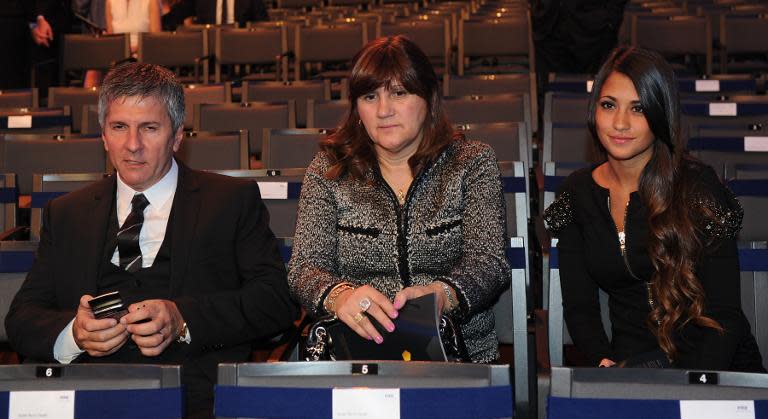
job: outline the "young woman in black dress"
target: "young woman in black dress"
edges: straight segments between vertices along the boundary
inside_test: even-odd
[[[550,229],[557,236],[565,320],[574,342],[594,366],[636,365],[723,370],[765,371],[757,345],[740,306],[739,266],[736,239],[744,212],[732,193],[723,186],[713,169],[690,157],[685,148],[686,140],[679,135],[679,102],[672,68],[655,52],[622,46],[613,51],[595,78],[587,123],[604,161],[576,172],[567,177],[557,199],[544,215]],[[609,342],[601,323],[598,288],[609,293],[609,310],[613,336]]]

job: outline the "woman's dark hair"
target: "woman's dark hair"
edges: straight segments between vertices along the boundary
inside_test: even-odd
[[[320,147],[330,158],[331,166],[326,175],[329,179],[337,179],[347,174],[354,179],[363,179],[367,170],[376,164],[376,154],[373,144],[360,120],[357,107],[357,99],[383,86],[388,89],[395,84],[401,85],[407,92],[417,95],[427,102],[427,110],[423,128],[423,137],[415,153],[408,162],[414,176],[434,160],[453,139],[453,130],[445,115],[439,90],[438,79],[428,59],[418,46],[406,37],[400,35],[392,37],[378,38],[368,43],[353,59],[353,66],[349,83],[349,95],[350,109],[340,127],[332,134],[321,142]]]
[[[605,159],[606,152],[597,135],[595,117],[603,84],[614,71],[626,75],[632,82],[637,92],[644,115],[655,138],[652,156],[640,175],[638,190],[640,198],[648,209],[649,240],[648,252],[655,269],[650,285],[650,291],[655,298],[648,320],[649,327],[654,331],[660,346],[670,359],[676,359],[677,349],[673,338],[674,332],[690,322],[722,332],[722,327],[713,319],[704,315],[705,297],[703,287],[696,277],[694,267],[704,245],[701,240],[689,208],[682,204],[691,200],[696,179],[687,176],[686,166],[698,164],[687,153],[684,140],[680,134],[680,108],[676,80],[670,65],[656,52],[632,47],[619,47],[612,52],[596,76],[589,105],[588,124],[596,147]]]

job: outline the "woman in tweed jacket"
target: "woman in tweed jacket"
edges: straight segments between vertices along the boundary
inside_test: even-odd
[[[294,295],[311,315],[333,314],[365,338],[381,343],[385,339],[370,322],[377,321],[388,331],[394,330],[393,320],[407,300],[435,292],[439,308],[457,321],[472,362],[490,362],[498,358],[498,346],[491,307],[509,283],[510,269],[505,258],[505,219],[500,175],[494,153],[487,145],[455,135],[443,111],[436,75],[424,53],[409,39],[398,36],[373,40],[355,57],[350,84],[350,110],[341,127],[321,144],[321,149],[308,168],[302,188],[294,249],[289,269],[289,282]]]

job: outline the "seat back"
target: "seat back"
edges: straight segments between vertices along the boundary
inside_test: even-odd
[[[756,137],[747,136],[743,137],[694,137],[689,139],[688,144],[688,148],[694,156],[698,158],[715,169],[721,179],[725,179],[725,168],[727,165],[740,164],[768,164],[768,137]]]
[[[69,106],[65,106],[58,108],[38,108],[34,109],[24,108],[0,108],[0,134],[40,134],[44,133],[57,134],[70,134],[72,122],[71,115],[71,110]]]
[[[282,169],[280,170],[252,170],[230,171],[216,171],[219,173],[229,176],[248,179],[258,182],[262,199],[269,213],[270,219],[270,228],[277,238],[293,238],[295,231],[299,197],[305,171],[304,169]]]
[[[69,106],[71,110],[72,124],[72,128],[74,132],[81,132],[82,127],[83,113],[84,105],[97,105],[99,92],[97,87],[90,88],[76,87],[50,87],[48,91],[48,106],[52,108]]]
[[[705,57],[705,64],[704,68],[705,74],[712,74],[712,31],[710,19],[706,16],[674,16],[640,15],[634,14],[632,18],[632,45],[655,50],[665,56],[686,55],[699,55]]]
[[[480,141],[491,145],[496,155],[497,160],[501,162],[510,161],[522,161],[526,167],[531,167],[532,162],[531,147],[531,140],[526,137],[528,130],[524,123],[520,122],[499,122],[495,123],[461,124],[455,126],[456,130],[462,132],[467,139]]]
[[[326,79],[322,80],[306,80],[279,82],[277,81],[255,82],[244,81],[242,85],[242,102],[257,101],[261,101],[272,102],[294,100],[296,101],[296,123],[297,127],[302,128],[307,126],[307,102],[309,99],[322,100],[331,100],[331,80]]]
[[[32,264],[38,243],[34,241],[4,241],[0,243],[0,342],[8,344],[8,339],[7,332],[5,328],[5,320],[11,304],[18,291],[21,287]],[[8,386],[7,382],[3,383],[4,378],[0,372],[0,391],[2,391],[4,385]]]
[[[343,119],[347,114],[351,106],[349,100],[344,99],[340,100],[320,100],[308,99],[307,104],[307,128],[335,128],[343,123]]]
[[[528,128],[527,138],[532,138],[532,121],[529,94],[498,94],[496,95],[478,95],[458,97],[444,97],[444,108],[450,121],[455,124],[487,123],[500,122],[524,122]]]
[[[61,48],[60,75],[60,85],[67,85],[65,75],[68,70],[81,70],[92,69],[107,70],[117,62],[130,57],[130,39],[128,33],[96,36],[80,34],[63,34],[64,39]]]
[[[434,19],[430,20],[406,20],[389,23],[380,23],[376,29],[376,37],[388,37],[398,35],[404,35],[419,46],[425,54],[435,66],[436,71],[442,70],[444,74],[450,73],[451,65],[451,44],[450,23],[448,19]]]
[[[184,86],[185,108],[185,113],[184,128],[188,130],[193,128],[194,124],[194,114],[197,109],[196,104],[207,104],[230,103],[232,96],[232,90],[230,82],[215,84],[190,84]]]
[[[29,89],[9,89],[0,91],[0,108],[35,108],[39,107],[39,93],[37,88],[33,88]]]
[[[327,136],[328,132],[326,129],[307,128],[303,129],[264,129],[263,137],[262,156],[262,161],[265,168],[270,169],[295,168],[304,168],[308,167],[310,163],[319,150],[319,141]]]
[[[355,388],[362,393],[376,389],[394,389],[401,400],[398,413],[405,417],[467,417],[476,416],[478,411],[487,412],[487,417],[511,417],[513,408],[508,365],[489,365],[425,362],[381,361],[366,362],[356,361],[335,361],[331,362],[280,362],[219,365],[216,395],[216,415],[222,417],[273,417],[283,415],[290,417],[309,417],[317,415],[317,405],[328,405],[330,399],[341,396],[331,396],[342,391],[351,391]],[[446,402],[445,394],[452,394],[457,403]],[[405,402],[412,397],[421,401],[412,405]],[[479,400],[495,400],[490,405]],[[479,394],[478,399],[473,399],[470,394]],[[433,393],[427,389],[441,389]],[[299,398],[303,403],[294,403]],[[518,416],[517,405],[514,416]]]
[[[209,32],[205,30],[193,31],[187,30],[176,32],[145,32],[139,34],[138,45],[138,62],[161,65],[167,67],[179,67],[194,68],[195,74],[200,75],[199,67],[202,67],[202,78],[194,82],[208,81],[208,62],[200,59],[209,55],[209,43],[208,38]]]
[[[41,174],[37,173],[33,175],[32,186],[32,203],[30,229],[30,241],[40,241],[40,230],[42,226],[42,213],[44,208],[48,201],[72,191],[78,190],[104,178],[106,175],[105,171],[87,173],[83,172],[79,173],[49,173]]]
[[[0,144],[2,149],[1,158],[3,170],[17,174],[17,178],[20,194],[29,195],[33,190],[33,174],[46,173],[61,173],[106,172],[108,168],[106,155],[101,137],[92,136],[60,135],[41,135],[6,135]]]
[[[593,144],[594,140],[586,125],[583,122],[579,123],[560,123],[544,122],[544,137],[542,151],[542,161],[549,161],[572,162],[595,162],[599,159],[599,155]]]
[[[457,66],[459,75],[463,75],[473,64],[472,59],[494,57],[501,59],[512,57],[513,69],[525,69],[530,72],[535,72],[532,33],[530,21],[530,15],[526,10],[525,14],[497,18],[460,20],[458,24],[458,59]],[[486,70],[493,70],[492,66]],[[489,40],[499,40],[494,42]]]
[[[291,100],[284,102],[258,102],[211,104],[196,104],[194,131],[236,131],[247,129],[249,133],[249,152],[253,155],[261,157],[262,136],[264,128],[295,128],[295,100]]]
[[[453,96],[487,95],[498,94],[499,92],[519,94],[528,93],[531,100],[531,115],[538,115],[537,95],[536,86],[536,77],[534,73],[520,74],[491,74],[458,76],[445,73],[443,76],[443,95],[448,97]]]
[[[275,80],[285,79],[285,74],[280,73],[286,70],[286,53],[288,49],[288,38],[285,26],[254,26],[246,29],[217,28],[215,42],[215,82],[219,84],[222,80],[222,66],[237,64],[260,64],[275,65]]]
[[[768,353],[768,306],[764,303],[768,297],[768,244],[767,240],[747,242],[739,248],[741,303],[742,309],[750,324],[751,332],[755,338],[763,358],[763,366],[768,369],[768,358],[764,355]]]
[[[17,222],[16,217],[18,197],[18,191],[16,178],[16,174],[12,173],[0,173],[0,232],[4,232],[16,227]]]
[[[247,130],[241,130],[237,132],[186,132],[179,148],[175,156],[189,167],[200,170],[245,170],[249,168],[248,136]]]
[[[741,179],[730,180],[726,183],[739,200],[744,210],[744,217],[742,223],[742,228],[739,234],[739,240],[744,242],[761,241],[768,241],[768,225],[765,221],[765,214],[768,214],[768,178],[763,178]]]
[[[360,22],[340,25],[322,25],[307,27],[297,26],[294,50],[296,57],[294,69],[294,80],[308,78],[309,74],[304,67],[306,63],[318,62],[323,63],[333,62],[338,63],[348,63],[368,41],[367,25]],[[306,71],[307,77],[302,76],[302,70]]]

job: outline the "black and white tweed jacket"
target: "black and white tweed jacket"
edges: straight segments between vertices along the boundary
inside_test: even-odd
[[[505,257],[505,213],[500,174],[495,155],[490,147],[480,142],[457,140],[447,147],[435,162],[414,179],[402,207],[376,167],[370,170],[365,181],[356,181],[345,177],[331,181],[324,176],[330,166],[328,157],[322,151],[316,155],[306,173],[302,187],[297,226],[288,278],[292,293],[312,315],[323,315],[322,300],[331,287],[343,281],[358,285],[369,284],[391,299],[402,288],[412,285],[425,285],[437,280],[450,284],[457,290],[459,306],[452,314],[458,322],[473,362],[489,362],[498,358],[498,344],[491,307],[509,284],[511,272]]]

